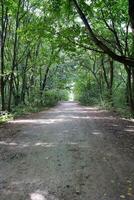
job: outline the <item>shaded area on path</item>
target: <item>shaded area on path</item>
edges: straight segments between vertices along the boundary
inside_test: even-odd
[[[30,115],[24,118],[17,119],[1,127],[0,134],[1,138],[0,143],[0,200],[79,200],[117,200],[121,199],[134,200],[134,122],[121,119],[117,117],[109,112],[100,110],[94,107],[87,107],[81,106],[74,102],[65,102],[49,110],[35,114]]]

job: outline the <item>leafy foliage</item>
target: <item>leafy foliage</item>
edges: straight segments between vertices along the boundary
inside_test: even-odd
[[[0,5],[0,17],[1,25],[0,25],[1,39],[1,109],[11,111],[24,109],[28,107],[38,107],[54,105],[61,100],[68,100],[70,91],[74,89],[75,98],[85,104],[91,104],[95,103],[104,104],[110,107],[125,109],[130,110],[134,114],[134,70],[133,66],[134,61],[133,56],[134,35],[131,26],[133,22],[133,17],[128,10],[131,10],[127,0],[123,1],[104,0],[92,1],[77,0],[65,1],[54,0],[50,1],[46,0],[41,1],[35,0],[1,0]],[[129,21],[131,18],[131,25]]]

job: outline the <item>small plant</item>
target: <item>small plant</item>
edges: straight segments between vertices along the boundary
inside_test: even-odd
[[[5,111],[1,111],[0,114],[0,124],[3,123],[4,123],[8,121],[13,119],[13,115]]]

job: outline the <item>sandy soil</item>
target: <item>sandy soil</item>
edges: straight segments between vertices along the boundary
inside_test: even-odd
[[[81,106],[74,102],[64,102],[55,107],[50,110],[31,115],[12,121],[5,125],[1,126],[0,131],[0,200],[118,200],[123,199],[130,200],[134,200],[134,122],[121,119],[114,114],[106,111],[100,110],[94,107],[87,107]]]

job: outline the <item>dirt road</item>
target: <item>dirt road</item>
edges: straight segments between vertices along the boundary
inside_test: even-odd
[[[99,110],[96,108],[79,106],[77,103],[64,102],[49,110],[35,114],[30,115],[22,119],[17,119],[1,127],[0,134],[1,138],[0,145],[0,200],[119,200],[121,199],[134,200],[134,122],[130,122],[126,120],[121,119],[106,111]]]

